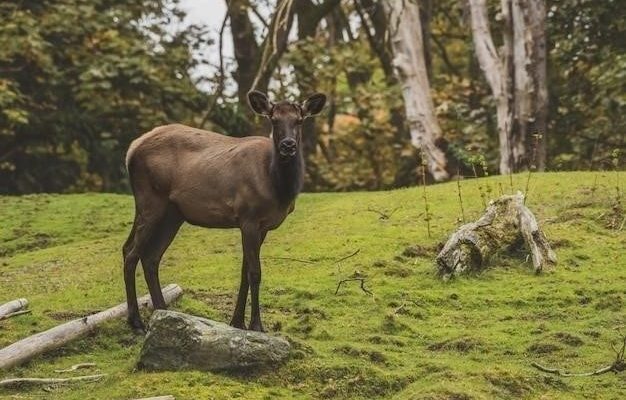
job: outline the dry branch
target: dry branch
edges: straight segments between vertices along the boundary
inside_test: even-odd
[[[455,275],[474,270],[479,270],[483,268],[490,257],[501,249],[511,247],[522,241],[530,252],[535,270],[539,272],[548,264],[556,264],[556,256],[539,226],[533,214],[524,204],[524,196],[519,192],[515,195],[505,195],[490,203],[482,217],[477,221],[463,225],[451,236],[437,257],[437,263],[440,275],[447,279]]]
[[[22,310],[1,316],[0,317],[0,321],[3,320],[16,316],[20,315],[27,314],[31,313],[32,310]]]
[[[573,373],[565,372],[555,368],[551,368],[543,366],[535,362],[532,362],[531,365],[536,368],[544,372],[555,374],[564,377],[576,377],[593,376],[602,374],[613,371],[618,372],[614,369],[614,365],[610,365],[599,369],[595,371],[583,373]]]
[[[4,304],[0,305],[0,320],[7,318],[13,315],[18,315],[17,312],[24,310],[28,305],[28,300],[24,298],[13,300]]]
[[[77,371],[75,370],[82,369],[91,368],[96,366],[96,363],[80,363],[74,365],[67,369],[57,370],[54,371],[57,373],[63,373]]]
[[[11,378],[0,381],[0,387],[14,389],[32,386],[37,386],[60,385],[69,384],[77,382],[96,382],[108,374],[99,374],[97,375],[81,376],[66,378]]]
[[[371,296],[373,296],[373,293],[365,287],[365,278],[359,277],[361,278],[349,278],[341,280],[338,284],[335,293],[335,295],[337,295],[342,285],[350,281],[360,281],[360,287],[362,291]]]
[[[48,330],[23,339],[0,350],[0,369],[7,369],[25,362],[42,353],[58,348],[83,335],[93,330],[99,325],[106,321],[121,317],[127,314],[127,306],[125,302],[116,306],[92,315],[77,319],[55,327]],[[163,293],[166,304],[170,303],[182,295],[182,290],[177,284],[171,284],[163,288]],[[152,307],[150,296],[146,295],[138,299],[139,306],[150,308]]]
[[[611,345],[616,355],[615,360],[612,364],[591,372],[581,373],[575,373],[565,372],[555,368],[551,368],[543,366],[535,362],[531,362],[531,366],[532,366],[544,372],[555,374],[564,377],[578,377],[595,376],[610,372],[618,373],[626,370],[626,362],[624,358],[626,351],[626,335],[624,335],[622,339],[622,345],[620,349],[615,348],[613,344]]]

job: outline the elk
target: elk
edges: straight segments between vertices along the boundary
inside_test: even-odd
[[[177,124],[158,127],[134,140],[129,147],[126,158],[126,164],[135,201],[135,219],[128,238],[123,247],[124,277],[128,309],[128,322],[135,331],[145,331],[138,309],[135,282],[136,265],[141,260],[144,275],[155,310],[166,308],[159,280],[159,262],[184,222],[207,228],[239,228],[242,236],[243,258],[240,284],[235,308],[230,325],[245,330],[244,315],[249,290],[251,295],[251,309],[250,330],[263,331],[259,306],[259,290],[261,279],[260,248],[268,231],[278,228],[288,215],[294,210],[295,200],[303,185],[304,162],[301,145],[301,126],[304,119],[319,114],[327,101],[324,94],[316,93],[301,103],[285,101],[273,103],[261,92],[253,91],[248,94],[249,105],[254,112],[270,120],[272,128],[270,137],[254,136],[236,138]]]

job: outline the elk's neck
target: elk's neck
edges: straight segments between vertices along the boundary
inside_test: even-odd
[[[290,204],[297,196],[302,189],[304,177],[304,158],[301,149],[298,150],[296,155],[286,160],[281,158],[274,147],[272,154],[272,159],[270,167],[270,173],[272,181],[277,197],[281,204],[286,205]]]

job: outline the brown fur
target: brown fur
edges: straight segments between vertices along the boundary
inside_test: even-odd
[[[322,95],[314,95],[316,103],[303,106],[285,102],[274,105],[262,94],[252,91],[251,106],[272,119],[273,138],[257,137],[235,138],[178,124],[158,127],[132,142],[127,153],[126,163],[135,200],[135,220],[128,239],[123,248],[125,281],[130,324],[137,329],[144,329],[138,314],[135,284],[135,268],[140,259],[155,308],[165,308],[158,275],[160,259],[174,238],[183,222],[209,228],[239,228],[242,233],[243,256],[241,281],[237,303],[231,324],[244,329],[244,312],[249,287],[251,293],[252,309],[250,329],[262,330],[258,298],[261,273],[259,253],[267,232],[278,227],[294,208],[295,199],[302,185],[303,163],[300,141],[299,121],[320,111],[325,99]],[[281,144],[287,145],[285,156],[278,150]],[[294,145],[297,150],[291,155]]]

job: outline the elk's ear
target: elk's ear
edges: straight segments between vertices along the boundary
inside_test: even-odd
[[[258,91],[255,90],[248,93],[248,101],[251,108],[254,112],[260,115],[268,117],[270,115],[272,108],[272,104],[269,100],[266,95]]]
[[[309,97],[303,102],[302,106],[304,117],[308,117],[313,116],[319,114],[322,110],[326,102],[326,95],[319,93],[315,93]]]

